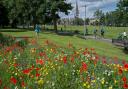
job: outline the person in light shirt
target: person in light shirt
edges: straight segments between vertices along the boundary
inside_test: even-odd
[[[123,39],[127,39],[127,34],[125,30],[124,29],[123,35]]]

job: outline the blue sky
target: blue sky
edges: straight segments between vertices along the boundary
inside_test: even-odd
[[[84,18],[85,14],[85,10],[83,6],[84,5],[86,4],[87,6],[87,13],[86,14],[88,18],[92,18],[93,17],[93,13],[98,9],[102,10],[104,12],[114,11],[117,7],[116,8],[116,4],[120,1],[118,0],[77,0],[78,2],[80,17],[83,18]],[[73,18],[74,16],[75,10],[76,4],[75,6],[76,0],[67,0],[68,3],[72,3],[73,8],[74,7],[70,14],[67,16],[61,13],[60,14],[61,17],[64,18]]]

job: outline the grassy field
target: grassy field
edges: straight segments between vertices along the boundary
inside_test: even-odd
[[[111,58],[116,56],[120,58],[118,59],[127,59],[128,61],[128,55],[127,55],[123,52],[123,48],[118,47],[113,45],[113,44],[105,42],[97,41],[98,40],[89,39],[85,40],[77,37],[75,36],[61,36],[51,32],[44,32],[44,31],[40,33],[39,41],[38,39],[39,44],[43,45],[45,40],[49,40],[61,46],[66,46],[70,43],[69,42],[73,44],[75,47],[80,48],[95,48],[98,54],[103,55],[101,56],[106,56]],[[21,32],[2,32],[2,33],[11,35],[17,37],[23,37],[25,36],[35,38],[36,36],[35,37],[35,32],[33,31],[25,31]]]
[[[110,38],[108,39],[117,38],[119,34],[124,32],[124,29],[128,34],[128,27],[105,27],[107,26],[103,27],[105,30],[105,38]],[[84,27],[82,26],[66,26],[66,30],[73,30],[71,31],[76,30],[77,30],[81,32],[82,34],[84,30],[83,31]],[[93,34],[94,29],[97,28],[95,29],[100,30],[98,32],[100,36],[100,32],[101,26],[87,26],[88,30],[89,30],[89,34]],[[61,28],[64,29],[65,29],[64,26],[60,25],[58,27],[59,31]],[[53,26],[47,26],[48,28],[53,29]]]

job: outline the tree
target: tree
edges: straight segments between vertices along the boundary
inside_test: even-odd
[[[99,21],[98,24],[100,25],[100,22],[103,22],[103,19],[104,19],[104,13],[102,12],[102,10],[100,10],[99,9],[94,12],[94,16],[97,19],[97,21]],[[101,21],[102,20],[102,21]]]
[[[100,19],[103,14],[102,10],[99,10],[99,9],[94,12],[94,17],[97,17],[95,18]]]
[[[118,20],[119,22],[119,26],[128,26],[128,0],[120,0],[118,4],[117,5],[118,9],[116,10],[118,14],[117,15]]]
[[[128,0],[120,0],[117,4],[117,9],[115,11],[107,12],[105,15],[101,10],[97,10],[94,14],[94,16],[98,19],[99,19],[100,24],[104,24],[108,26],[128,26]]]
[[[60,17],[59,14],[59,12],[62,12],[66,14],[67,16],[69,14],[69,10],[73,9],[72,8],[71,4],[66,2],[66,0],[52,0],[50,3],[49,1],[51,9],[50,10],[50,15],[52,18],[54,26],[54,29],[57,33],[57,21]]]
[[[6,8],[0,0],[0,26],[5,27],[3,26],[8,25],[8,13]]]
[[[8,7],[9,16],[8,16],[11,22],[12,26],[16,27],[17,23],[22,24],[30,23],[34,25],[34,27],[36,23],[40,23],[41,21],[42,19],[43,21],[43,14],[45,14],[44,11],[44,7],[46,3],[45,4],[45,0],[37,0],[39,1],[35,0],[4,0],[4,5],[5,3],[6,7]]]
[[[70,12],[67,12],[72,9],[72,7],[70,3],[66,3],[66,0],[51,0],[53,1],[47,0],[3,0],[4,4],[7,8],[9,13],[9,16],[8,16],[12,25],[12,27],[16,27],[17,24],[22,24],[22,25],[27,23],[32,24],[35,26],[36,23],[40,23],[44,24],[48,22],[51,22],[53,19],[54,27],[54,28],[57,32],[57,20],[60,18],[58,13],[61,12],[65,13],[66,15]]]
[[[86,17],[85,22],[88,26],[90,21],[90,20],[91,19],[87,18]]]

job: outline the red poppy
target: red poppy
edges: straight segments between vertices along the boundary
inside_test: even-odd
[[[83,70],[87,70],[87,64],[84,62],[82,62],[82,66]]]
[[[41,75],[38,73],[36,73],[36,77],[39,77]]]
[[[128,80],[126,79],[128,78],[124,77],[122,78],[123,82],[126,82]]]
[[[12,78],[10,78],[11,83],[15,85],[16,85],[17,81],[13,76]]]
[[[67,62],[67,57],[65,56],[64,55],[63,60],[64,64],[68,63]]]
[[[95,59],[98,60],[99,58],[98,54],[97,56],[96,54]]]
[[[84,53],[83,51],[83,55],[86,55],[87,54],[86,50]]]
[[[33,70],[35,68],[33,64],[31,68]]]
[[[124,64],[124,68],[127,69],[128,69],[128,63],[126,64]]]
[[[34,44],[32,45],[37,44],[36,40],[31,40],[31,43]]]
[[[71,62],[74,62],[74,57],[71,57]]]
[[[6,50],[6,52],[10,52],[11,51],[11,47],[7,47]]]
[[[0,87],[2,84],[2,80],[0,78]]]
[[[87,53],[88,54],[90,54],[89,50]]]
[[[31,71],[31,69],[26,69],[24,70],[23,71],[24,74],[29,74]]]
[[[39,61],[40,65],[44,64],[44,62],[45,61],[41,60]]]
[[[16,63],[12,66],[17,67],[19,65]]]
[[[39,59],[36,59],[36,64],[39,64]]]
[[[124,73],[123,72],[122,68],[119,68],[118,73],[120,74]]]
[[[36,64],[40,64],[40,65],[44,64],[44,61],[42,59],[38,60],[40,59],[36,59]]]
[[[106,60],[102,60],[102,63],[105,64],[108,62]]]
[[[87,64],[84,62],[82,62],[82,65],[80,69],[80,73],[81,73],[87,70]]]
[[[97,64],[97,60],[95,60],[93,62],[95,66]]]
[[[40,57],[45,56],[45,53],[44,52],[40,52],[39,55]]]
[[[128,89],[128,84],[124,83],[123,86],[124,89]]]
[[[105,64],[107,64],[106,58],[104,56],[102,59],[102,63]]]
[[[25,87],[25,84],[23,80],[21,83],[22,88],[23,87]]]
[[[88,49],[89,48],[85,48],[86,52]]]
[[[41,68],[36,68],[36,71],[39,71],[40,69]]]

